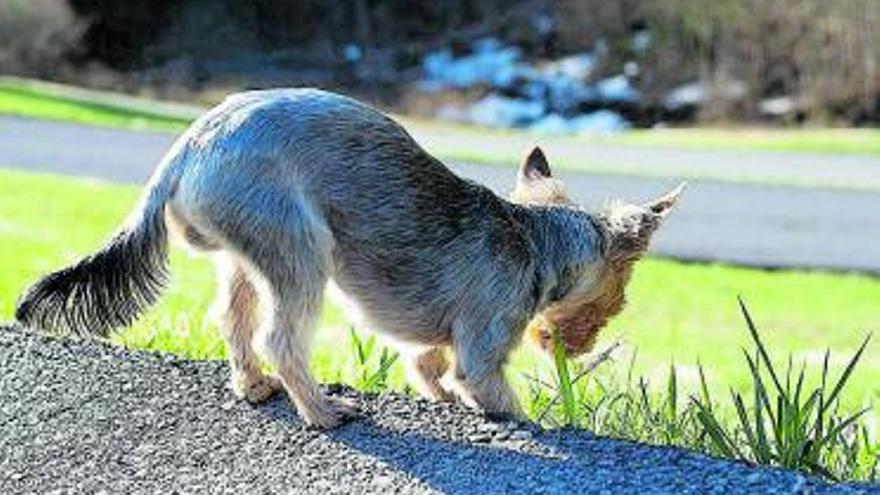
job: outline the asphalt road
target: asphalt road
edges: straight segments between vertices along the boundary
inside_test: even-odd
[[[801,159],[805,176],[835,186],[826,188],[767,186],[703,179],[691,180],[680,207],[656,236],[652,251],[660,255],[687,260],[729,262],[753,266],[821,268],[880,273],[880,194],[866,191],[880,183],[880,164],[868,159],[803,155]],[[112,181],[143,183],[174,137],[163,133],[133,132],[90,127],[73,124],[0,117],[0,166],[98,178]],[[598,205],[611,197],[643,202],[673,187],[679,179],[559,172],[566,179],[572,196],[585,204]],[[738,162],[744,170],[754,171],[780,166],[775,175],[786,174],[790,178],[797,174],[798,155],[771,153],[718,153],[675,151],[674,157],[692,172],[702,160],[716,159],[706,167],[722,167],[733,180]],[[487,184],[503,194],[513,187],[513,169],[465,164],[451,164],[461,174]],[[609,158],[622,157],[622,167],[644,155],[640,163],[669,158],[669,150],[609,149]],[[866,190],[840,188],[843,183],[865,183]],[[589,149],[590,153],[601,154],[603,149]]]
[[[332,393],[355,400],[362,411],[356,420],[330,433],[306,429],[281,396],[257,408],[234,400],[226,385],[228,369],[222,362],[192,362],[168,355],[130,351],[98,343],[57,340],[16,329],[0,328],[0,494],[37,493],[384,493],[695,493],[880,493],[878,485],[833,485],[796,473],[716,459],[683,450],[647,446],[597,437],[584,431],[564,430],[541,431],[530,425],[490,422],[461,406],[428,402],[395,395],[364,396],[340,387],[331,387]]]

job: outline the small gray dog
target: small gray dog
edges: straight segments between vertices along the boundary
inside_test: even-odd
[[[350,98],[307,88],[238,93],[200,118],[174,144],[155,173],[140,204],[117,234],[98,252],[37,282],[21,298],[15,315],[23,324],[48,330],[100,335],[131,322],[157,298],[166,280],[168,232],[173,232],[198,251],[212,251],[220,262],[219,305],[231,362],[233,391],[240,397],[258,403],[282,386],[307,424],[330,429],[351,412],[348,406],[323,396],[309,372],[307,345],[329,280],[357,304],[367,324],[400,342],[414,387],[431,398],[450,399],[454,394],[490,413],[521,416],[519,404],[503,375],[503,364],[531,321],[537,321],[535,335],[546,348],[550,328],[560,328],[565,345],[573,355],[590,349],[596,333],[623,306],[623,292],[633,263],[645,252],[651,235],[676,201],[678,190],[644,206],[614,204],[596,215],[571,204],[537,147],[523,163],[511,202],[501,199],[486,188],[460,178],[424,150],[391,118]],[[446,349],[452,354],[451,392],[441,380],[449,368]],[[255,349],[275,368],[278,376],[265,374]]]

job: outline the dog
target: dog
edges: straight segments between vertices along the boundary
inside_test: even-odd
[[[194,250],[211,253],[218,265],[220,326],[229,349],[232,388],[238,397],[256,404],[283,388],[306,424],[331,429],[353,413],[350,406],[323,395],[308,369],[308,341],[316,325],[328,280],[357,305],[367,324],[401,344],[411,382],[423,395],[443,401],[456,397],[489,413],[522,418],[523,412],[502,371],[507,357],[531,324],[532,336],[549,351],[552,329],[559,329],[570,356],[589,351],[597,332],[623,307],[625,287],[634,264],[679,196],[680,188],[644,206],[616,203],[595,214],[572,204],[539,147],[531,151],[519,169],[516,187],[508,201],[475,183],[460,178],[422,148],[390,117],[351,98],[313,89],[278,89],[235,94],[199,118],[176,140],[153,175],[140,202],[123,226],[99,251],[34,283],[19,300],[15,316],[25,326],[80,335],[104,335],[135,320],[158,296],[167,280],[168,237],[178,238]],[[264,373],[260,356],[275,368],[275,374]]]

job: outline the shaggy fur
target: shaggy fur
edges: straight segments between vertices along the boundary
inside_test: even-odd
[[[651,236],[659,226],[660,222],[674,205],[685,186],[682,184],[672,192],[642,207],[614,202],[594,217],[605,236],[603,258],[595,284],[582,288],[558,303],[550,305],[537,315],[529,325],[529,334],[535,343],[550,354],[553,346],[552,331],[557,328],[568,357],[578,356],[592,350],[599,331],[607,325],[609,319],[621,312],[626,302],[624,290],[630,279],[634,263],[639,260],[647,249]]]
[[[165,278],[167,231],[174,232],[194,249],[210,252],[218,260],[219,288],[217,311],[229,350],[233,389],[238,396],[256,403],[283,387],[306,423],[322,427],[336,426],[350,410],[322,395],[308,370],[308,346],[329,280],[355,304],[366,326],[388,335],[404,349],[415,385],[428,396],[444,400],[456,396],[489,412],[520,416],[522,411],[502,372],[506,358],[534,317],[562,327],[573,349],[586,349],[608,318],[620,310],[630,268],[674,199],[655,207],[621,206],[604,215],[594,215],[571,204],[539,148],[523,164],[512,203],[481,186],[459,178],[415,143],[402,127],[380,112],[348,98],[326,92],[294,89],[237,94],[196,121],[176,142],[156,172],[142,204],[118,235],[99,252],[38,282],[21,298],[16,317],[26,324],[51,330],[98,334],[129,323],[154,300]],[[277,376],[264,375],[260,357],[276,368]]]

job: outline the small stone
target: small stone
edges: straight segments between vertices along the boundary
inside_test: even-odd
[[[489,442],[492,438],[492,436],[486,433],[478,433],[469,435],[468,440],[475,443],[485,443]]]
[[[794,486],[793,487],[792,492],[798,494],[804,494],[809,493],[806,484],[806,478],[800,475],[797,475]]]
[[[236,402],[232,401],[227,401],[220,405],[221,410],[226,411],[228,411],[234,408]]]
[[[372,485],[377,488],[382,489],[386,488],[392,485],[393,481],[394,481],[392,477],[385,475],[377,475],[372,481]]]
[[[748,475],[746,479],[747,483],[752,484],[756,484],[761,482],[762,477],[762,473],[758,472],[755,472],[749,475]]]
[[[501,426],[495,423],[482,423],[477,426],[478,431],[483,432],[494,432],[500,430]]]
[[[501,430],[494,434],[494,440],[499,441],[503,441],[509,438],[511,433],[507,430]]]
[[[524,430],[516,430],[511,433],[511,439],[517,441],[524,441],[529,440],[533,437],[530,431]]]

